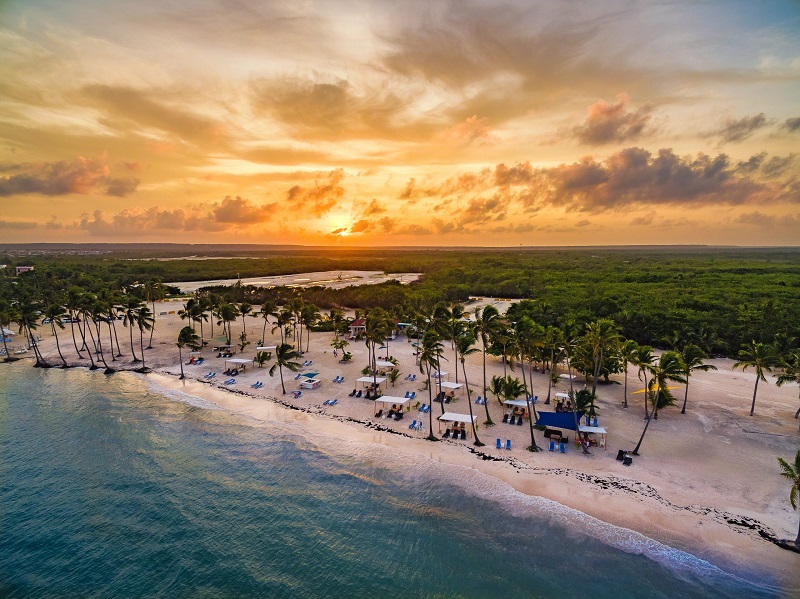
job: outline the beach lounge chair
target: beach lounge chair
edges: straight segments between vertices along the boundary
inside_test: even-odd
[[[231,378],[224,381],[225,386],[226,385],[230,385],[235,383],[235,378]]]
[[[325,400],[323,403],[323,405],[329,405],[329,404],[331,400]]]
[[[295,399],[299,398],[302,394],[302,392],[300,391],[293,391],[292,394],[293,398]]]
[[[417,420],[415,418],[411,423],[408,428],[411,429],[415,429],[417,424]]]
[[[445,432],[442,438],[449,438],[451,434],[451,430],[449,427]]]
[[[355,397],[359,398],[362,397],[362,390],[358,390],[355,396]]]
[[[555,442],[551,440],[549,443],[549,450],[550,452],[554,452],[555,448]]]
[[[357,390],[355,387],[349,395],[348,393],[348,396],[353,397],[356,395],[357,391]]]
[[[410,396],[409,399],[414,400],[416,396],[416,392],[414,391],[413,391]]]
[[[294,377],[294,380],[299,380],[303,374],[299,373]]]
[[[518,418],[516,425],[522,425],[523,423],[523,417],[520,415]]]
[[[379,418],[382,417],[383,413],[383,411],[381,408],[375,415],[375,417]]]
[[[410,391],[406,391],[404,397],[404,398],[408,399],[410,396]]]
[[[596,417],[594,417],[592,421],[592,426],[594,427],[598,427],[598,418]]]
[[[430,412],[431,408],[431,406],[430,405],[426,405],[424,411],[426,413]]]
[[[507,414],[504,414],[502,422],[504,423],[508,423],[509,419],[509,414],[505,413]]]
[[[423,426],[423,422],[424,421],[420,420],[416,422],[418,423],[417,424],[415,428],[416,431],[421,431]]]
[[[621,461],[624,459],[626,452],[625,450],[619,449],[618,452],[616,459],[616,460]]]
[[[628,466],[630,466],[632,463],[632,457],[628,456],[625,456],[623,460],[623,465]]]
[[[422,404],[422,405],[419,409],[419,410],[421,413],[425,413],[426,410],[425,409],[427,405],[428,404]]]
[[[498,449],[502,449],[502,443],[500,438],[497,438],[496,441],[496,448]]]
[[[337,404],[338,400],[336,399],[330,399],[332,400],[328,400],[328,406],[334,406]]]
[[[416,380],[416,374],[414,374],[411,379],[412,382],[415,382]]]
[[[460,439],[462,440],[466,440],[466,430],[460,430]]]
[[[506,440],[505,449],[507,450],[511,450],[512,446],[510,438]]]
[[[560,453],[566,453],[566,443],[564,442],[562,442],[558,445],[560,445]]]
[[[478,396],[474,403],[480,405],[482,404],[482,400],[481,396]]]

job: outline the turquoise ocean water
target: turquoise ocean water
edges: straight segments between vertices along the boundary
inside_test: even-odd
[[[581,532],[568,515],[555,516],[511,496],[499,502],[474,492],[446,467],[433,464],[387,468],[364,451],[325,451],[289,427],[258,423],[177,394],[160,394],[137,375],[79,371],[44,371],[17,364],[0,366],[0,597],[577,597],[780,597],[776,589],[743,581],[685,553],[642,541],[639,535],[609,526],[608,541]]]

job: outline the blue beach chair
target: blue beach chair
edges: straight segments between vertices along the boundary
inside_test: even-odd
[[[497,438],[496,441],[496,448],[498,449],[502,449],[502,443],[500,438]]]
[[[510,438],[506,440],[505,449],[507,450],[511,450],[512,446]]]

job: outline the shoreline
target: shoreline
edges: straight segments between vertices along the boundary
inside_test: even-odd
[[[152,350],[145,350],[146,364],[154,370],[142,378],[169,398],[169,390],[211,402],[227,412],[265,423],[277,420],[293,422],[312,444],[315,432],[336,439],[335,447],[347,447],[349,442],[361,443],[450,467],[464,468],[504,484],[526,497],[541,498],[705,561],[731,575],[790,594],[800,592],[796,571],[800,570],[800,554],[775,544],[796,525],[796,513],[789,512],[787,487],[777,473],[776,457],[799,445],[796,421],[786,417],[794,413],[797,389],[766,386],[760,390],[756,417],[747,417],[754,373],[730,370],[730,360],[710,360],[722,369],[692,377],[688,415],[677,414],[675,408],[660,413],[631,469],[614,460],[617,448],[632,447],[641,432],[641,395],[630,395],[638,383],[635,374],[628,375],[630,409],[621,408],[622,389],[620,384],[598,386],[601,425],[609,427],[609,449],[593,448],[591,456],[583,456],[572,445],[565,454],[525,451],[530,442],[529,427],[500,424],[501,409],[493,398],[489,407],[497,424],[489,429],[481,424],[478,431],[486,445],[478,449],[469,441],[426,441],[406,428],[417,411],[409,410],[407,420],[396,422],[372,417],[372,403],[347,396],[353,383],[337,385],[330,381],[341,373],[353,382],[366,355],[363,343],[350,344],[354,362],[342,365],[329,351],[330,333],[311,333],[311,351],[306,354],[323,381],[321,388],[304,392],[300,400],[282,395],[278,375],[270,379],[265,369],[248,368],[234,386],[223,386],[219,376],[212,382],[201,379],[208,370],[220,371],[224,360],[210,356],[202,366],[183,366],[187,378],[181,382],[175,338],[183,323],[174,315],[158,317]],[[402,339],[391,343],[391,353],[400,360],[402,373],[416,372],[411,344]],[[473,399],[480,393],[480,353],[466,362]],[[398,380],[397,389],[387,388],[386,395],[402,395],[403,389],[414,389],[425,404],[429,395],[419,385]],[[41,348],[52,365],[59,363],[52,336],[45,333]],[[141,364],[133,364],[129,357],[107,362],[119,372],[135,372]],[[546,374],[532,372],[534,387],[540,396],[546,395]],[[513,439],[514,451],[498,450],[493,443],[495,436]],[[258,321],[248,323],[248,335],[257,340],[262,328]],[[77,361],[73,352],[67,357],[72,366],[87,369],[89,360]],[[465,397],[447,409],[466,413]],[[486,368],[502,373],[502,366],[491,357]],[[288,391],[296,386],[293,375],[284,371]],[[323,406],[322,399],[339,398],[335,408]],[[258,392],[249,386],[258,379],[265,383]],[[473,406],[481,423],[484,406]],[[71,345],[62,342],[62,352],[69,355]],[[436,404],[428,417],[437,415],[440,406]]]
[[[214,386],[193,377],[190,382],[202,386],[197,389],[186,390],[175,374],[168,371],[155,371],[151,374],[161,389],[175,391],[210,402],[226,412],[257,421],[261,426],[269,423],[256,405],[235,406],[236,398],[248,398],[281,410],[299,413],[307,417],[300,424],[306,435],[323,433],[339,441],[357,438],[359,442],[376,443],[393,451],[402,451],[419,459],[426,458],[440,465],[469,469],[504,484],[525,497],[550,501],[558,506],[621,530],[631,532],[659,545],[658,550],[647,552],[618,543],[613,545],[630,552],[647,554],[651,558],[667,549],[688,554],[708,567],[756,585],[763,585],[762,572],[774,579],[765,587],[774,590],[773,583],[781,586],[792,583],[791,574],[784,580],[785,571],[775,556],[735,551],[745,536],[748,542],[766,541],[777,545],[777,539],[770,529],[757,520],[707,507],[693,505],[679,506],[666,499],[653,487],[630,478],[594,475],[569,468],[549,468],[532,466],[511,456],[501,457],[491,455],[481,449],[445,440],[438,442],[446,448],[435,456],[426,451],[431,442],[371,421],[329,414],[320,409],[295,405],[276,397],[255,395],[242,390]],[[707,543],[690,542],[695,536],[685,530],[678,534],[674,523],[668,525],[669,518],[687,518],[714,529],[701,535],[705,541],[713,540],[731,550],[710,551]],[[577,500],[564,501],[561,485],[568,485],[574,493],[576,484],[592,486],[594,490],[603,492],[604,498],[600,506],[591,492],[584,494]],[[630,514],[623,518],[615,516],[621,494],[624,502],[634,501],[645,506],[644,514],[631,525]],[[652,526],[654,517],[660,520],[658,529],[668,535],[668,539],[654,537],[641,529],[641,525]],[[362,433],[329,426],[333,422],[362,429]],[[554,479],[541,486],[543,477]],[[747,574],[738,575],[736,569],[746,570]],[[497,471],[497,463],[502,463],[503,471]],[[609,539],[593,534],[608,544]],[[377,438],[371,433],[380,433],[382,438]],[[296,423],[297,417],[286,417]]]

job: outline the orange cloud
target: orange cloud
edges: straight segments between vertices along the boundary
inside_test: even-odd
[[[616,96],[616,101],[613,105],[601,100],[589,106],[587,117],[583,125],[573,129],[575,136],[583,143],[591,145],[597,145],[615,142],[623,142],[635,140],[643,135],[650,119],[649,108],[645,107],[635,112],[627,111],[628,97],[626,93],[621,93]]]
[[[109,176],[110,171],[103,157],[78,157],[71,162],[62,161],[45,163],[0,164],[0,171],[15,173],[5,177],[0,176],[0,196],[39,194],[50,196],[77,194],[88,194],[96,192],[108,195],[122,197],[134,192],[140,181],[135,178],[113,178]]]

